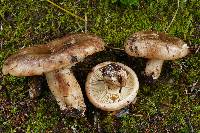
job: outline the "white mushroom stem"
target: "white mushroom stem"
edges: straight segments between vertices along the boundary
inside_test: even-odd
[[[146,76],[150,76],[154,79],[157,79],[160,75],[162,67],[164,60],[156,59],[150,59],[152,60],[148,60],[147,64],[146,62],[145,74]]]
[[[49,72],[45,74],[47,79],[48,85],[51,91],[55,97],[61,110],[65,110],[67,112],[65,113],[71,114],[75,113],[79,114],[84,115],[85,109],[86,111],[86,106],[84,102],[83,96],[80,85],[78,83],[72,72],[67,68],[63,68],[65,69],[60,69],[56,71]]]

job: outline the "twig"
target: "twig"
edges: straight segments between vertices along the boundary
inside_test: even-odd
[[[190,130],[190,133],[194,133],[194,129],[190,121],[190,119],[187,115],[186,119],[186,123],[187,123]]]
[[[124,51],[124,48],[119,48],[111,47],[107,45],[105,47],[110,49],[117,50]]]
[[[88,32],[87,25],[87,12],[85,15],[85,33]]]
[[[3,41],[4,40],[0,39],[0,49],[2,49],[3,45]],[[1,21],[0,26],[0,31],[4,30],[3,29],[3,23]]]
[[[189,49],[191,53],[197,54],[200,50],[200,45],[196,45],[194,46],[190,46]]]
[[[89,32],[88,31],[88,27],[87,29],[88,23],[87,13],[85,13],[85,33]],[[88,10],[89,6],[90,0],[88,0],[87,3],[87,7],[86,7]]]
[[[3,45],[3,41],[0,40],[0,48],[2,51]]]
[[[199,52],[200,48],[199,46],[195,52],[195,54]]]
[[[171,26],[176,17],[177,13],[179,9],[179,2],[180,4],[179,0],[177,0],[177,10],[176,10],[174,15],[170,23],[166,29],[165,32],[167,32]]]
[[[70,15],[83,21],[86,21],[84,19],[80,17],[73,13],[72,13],[61,7],[55,3],[49,0],[46,1],[48,2],[60,9],[64,11],[68,14],[70,14]]]

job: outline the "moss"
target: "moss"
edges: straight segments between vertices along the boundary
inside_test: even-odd
[[[158,131],[163,132],[189,132],[193,130],[196,132],[200,131],[199,101],[200,61],[199,53],[193,52],[183,59],[165,62],[161,76],[158,80],[151,84],[145,84],[140,71],[144,70],[145,60],[129,57],[124,53],[112,50],[99,54],[76,67],[83,69],[75,71],[77,78],[81,84],[82,88],[84,88],[85,79],[90,69],[96,64],[105,60],[111,60],[123,62],[135,70],[139,77],[140,83],[140,89],[138,95],[138,99],[135,105],[129,107],[131,113],[121,118],[116,118],[110,115],[104,115],[100,116],[99,126],[101,130],[94,126],[93,117],[93,112],[97,110],[86,100],[88,107],[88,112],[86,117],[82,118],[68,118],[62,115],[56,102],[52,95],[46,87],[44,87],[41,96],[36,99],[30,99],[28,93],[28,78],[20,78],[8,75],[4,77],[0,71],[0,132],[83,132],[95,132],[99,130],[106,132],[112,132],[116,131],[123,132],[154,132]],[[1,9],[0,14],[0,70],[5,59],[20,48],[45,43],[55,38],[63,36],[64,34],[80,32],[84,31],[85,23],[69,15],[45,1],[34,1],[30,0],[24,1],[13,1],[2,0],[0,4]],[[152,0],[145,1],[141,0],[139,6],[126,7],[111,3],[110,0],[100,1],[88,1],[87,0],[75,1],[71,0],[65,1],[53,1],[61,6],[83,18],[87,13],[88,21],[88,31],[101,36],[106,42],[108,46],[123,48],[123,42],[129,35],[137,31],[151,29],[153,30],[164,31],[171,21],[175,11],[177,10],[177,2],[169,0],[152,1]],[[199,47],[200,39],[199,18],[200,20],[199,11],[200,3],[196,1],[180,1],[180,7],[173,23],[167,32],[170,34],[181,38],[191,46],[195,47]]]

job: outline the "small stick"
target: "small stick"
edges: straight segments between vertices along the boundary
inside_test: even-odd
[[[1,50],[3,46],[3,42],[1,40],[0,42],[0,48]]]
[[[200,50],[200,46],[196,45],[194,46],[190,46],[189,49],[191,52],[192,53],[197,54]]]
[[[190,130],[190,133],[194,133],[194,130],[192,125],[190,121],[190,119],[187,115],[186,120],[186,121]]]
[[[123,51],[126,49],[123,48],[119,48],[111,47],[106,45],[105,47],[110,49]]]
[[[87,29],[88,23],[87,12],[85,12],[85,33],[89,32],[88,31],[88,27]],[[88,10],[88,6],[90,2],[89,0],[87,2],[87,7],[86,7]]]
[[[3,42],[0,38],[0,48],[1,50],[3,46]],[[0,23],[0,31],[4,30],[3,29],[3,25],[4,24]]]
[[[100,82],[104,82],[104,80],[99,80],[95,81],[92,81],[91,84],[94,85],[98,84]]]
[[[87,27],[88,23],[86,22],[88,22],[87,19],[87,13],[85,13],[85,33],[89,32],[88,31]]]
[[[73,13],[72,13],[61,7],[55,3],[49,0],[46,1],[50,3],[51,3],[51,4],[64,11],[68,14],[70,14],[70,15],[83,21],[84,21],[86,20],[82,18]]]

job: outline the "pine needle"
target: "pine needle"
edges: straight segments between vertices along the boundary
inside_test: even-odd
[[[46,1],[48,2],[60,9],[64,11],[68,14],[74,17],[83,21],[84,21],[86,20],[82,18],[73,13],[72,13],[61,7],[55,3],[49,0]]]
[[[176,17],[177,14],[179,9],[179,2],[180,4],[179,0],[177,0],[177,10],[176,10],[174,15],[170,23],[166,29],[165,32],[167,32],[171,26]]]
[[[87,20],[87,12],[85,15],[85,33],[89,32],[88,31],[87,26],[88,25]]]

